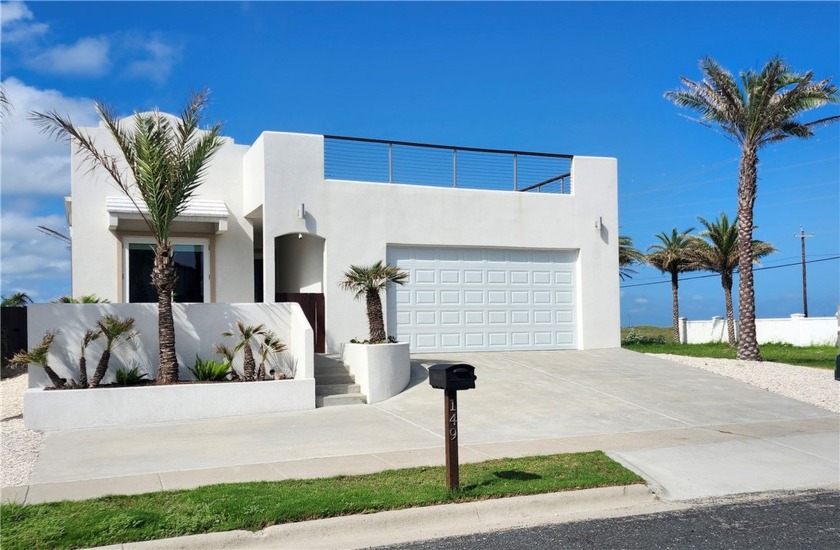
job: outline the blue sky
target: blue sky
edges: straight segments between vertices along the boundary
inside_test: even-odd
[[[124,114],[153,107],[178,112],[191,89],[212,89],[208,119],[224,121],[224,133],[247,145],[265,130],[346,135],[469,146],[617,157],[619,166],[620,232],[633,238],[641,250],[654,243],[654,233],[699,225],[695,217],[715,218],[722,210],[734,216],[739,150],[731,141],[695,122],[663,98],[664,91],[679,88],[678,76],[701,79],[697,62],[708,54],[733,72],[759,66],[778,53],[797,71],[813,70],[817,77],[840,77],[840,5],[836,2],[707,3],[661,2],[418,3],[140,2],[3,2],[0,47],[2,82],[15,107],[4,120],[2,148],[2,215],[0,293],[22,290],[42,302],[70,292],[70,253],[63,244],[36,231],[37,224],[66,231],[62,196],[69,193],[69,149],[42,136],[25,118],[28,110],[53,108],[71,115],[77,124],[95,124],[92,99],[104,99]],[[755,237],[774,243],[780,252],[763,261],[768,268],[799,262],[799,226],[816,236],[807,240],[808,259],[825,261],[808,264],[809,314],[834,315],[840,297],[840,249],[840,124],[818,130],[815,139],[782,142],[761,151]],[[622,283],[622,324],[670,324],[670,289],[667,277],[643,267],[633,279]],[[757,312],[760,317],[784,317],[802,310],[800,267],[790,266],[756,272]],[[723,314],[723,297],[717,277],[681,283],[681,314],[694,320]],[[810,117],[840,114],[840,106],[816,110]]]

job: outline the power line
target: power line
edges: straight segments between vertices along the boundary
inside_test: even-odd
[[[802,262],[794,262],[796,263],[781,264],[773,266],[756,267],[752,271],[761,271],[793,266],[800,266]],[[647,286],[661,284],[670,284],[670,280],[668,280],[645,283],[640,283],[620,286],[620,289],[634,287]],[[691,280],[702,279],[713,277],[719,277],[719,273],[711,273],[713,274],[698,276],[681,278],[680,282]],[[815,263],[833,260],[840,259],[840,256],[833,256],[831,257],[813,260],[809,260],[805,263]],[[738,272],[737,268],[734,273]]]

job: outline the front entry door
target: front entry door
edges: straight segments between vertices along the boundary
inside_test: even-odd
[[[301,307],[305,315],[313,330],[314,338],[314,349],[315,353],[325,353],[325,307],[324,294],[320,293],[277,293],[275,296],[275,302],[291,302],[298,303]]]

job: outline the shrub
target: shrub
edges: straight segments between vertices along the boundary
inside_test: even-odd
[[[118,369],[116,372],[116,383],[123,386],[128,386],[137,385],[149,380],[147,372],[140,370],[139,366],[135,366],[130,369]]]
[[[634,327],[621,342],[621,345],[647,345],[666,344],[666,339],[662,336],[651,337],[643,336],[637,332]]]
[[[197,381],[222,381],[226,379],[231,366],[229,360],[221,360],[209,359],[205,360],[196,355],[196,361],[194,367],[189,369]]]

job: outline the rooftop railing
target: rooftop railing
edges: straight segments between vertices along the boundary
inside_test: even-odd
[[[327,135],[325,139],[325,175],[327,179],[422,185],[427,186],[506,191],[571,194],[571,169],[572,155],[465,147]]]

